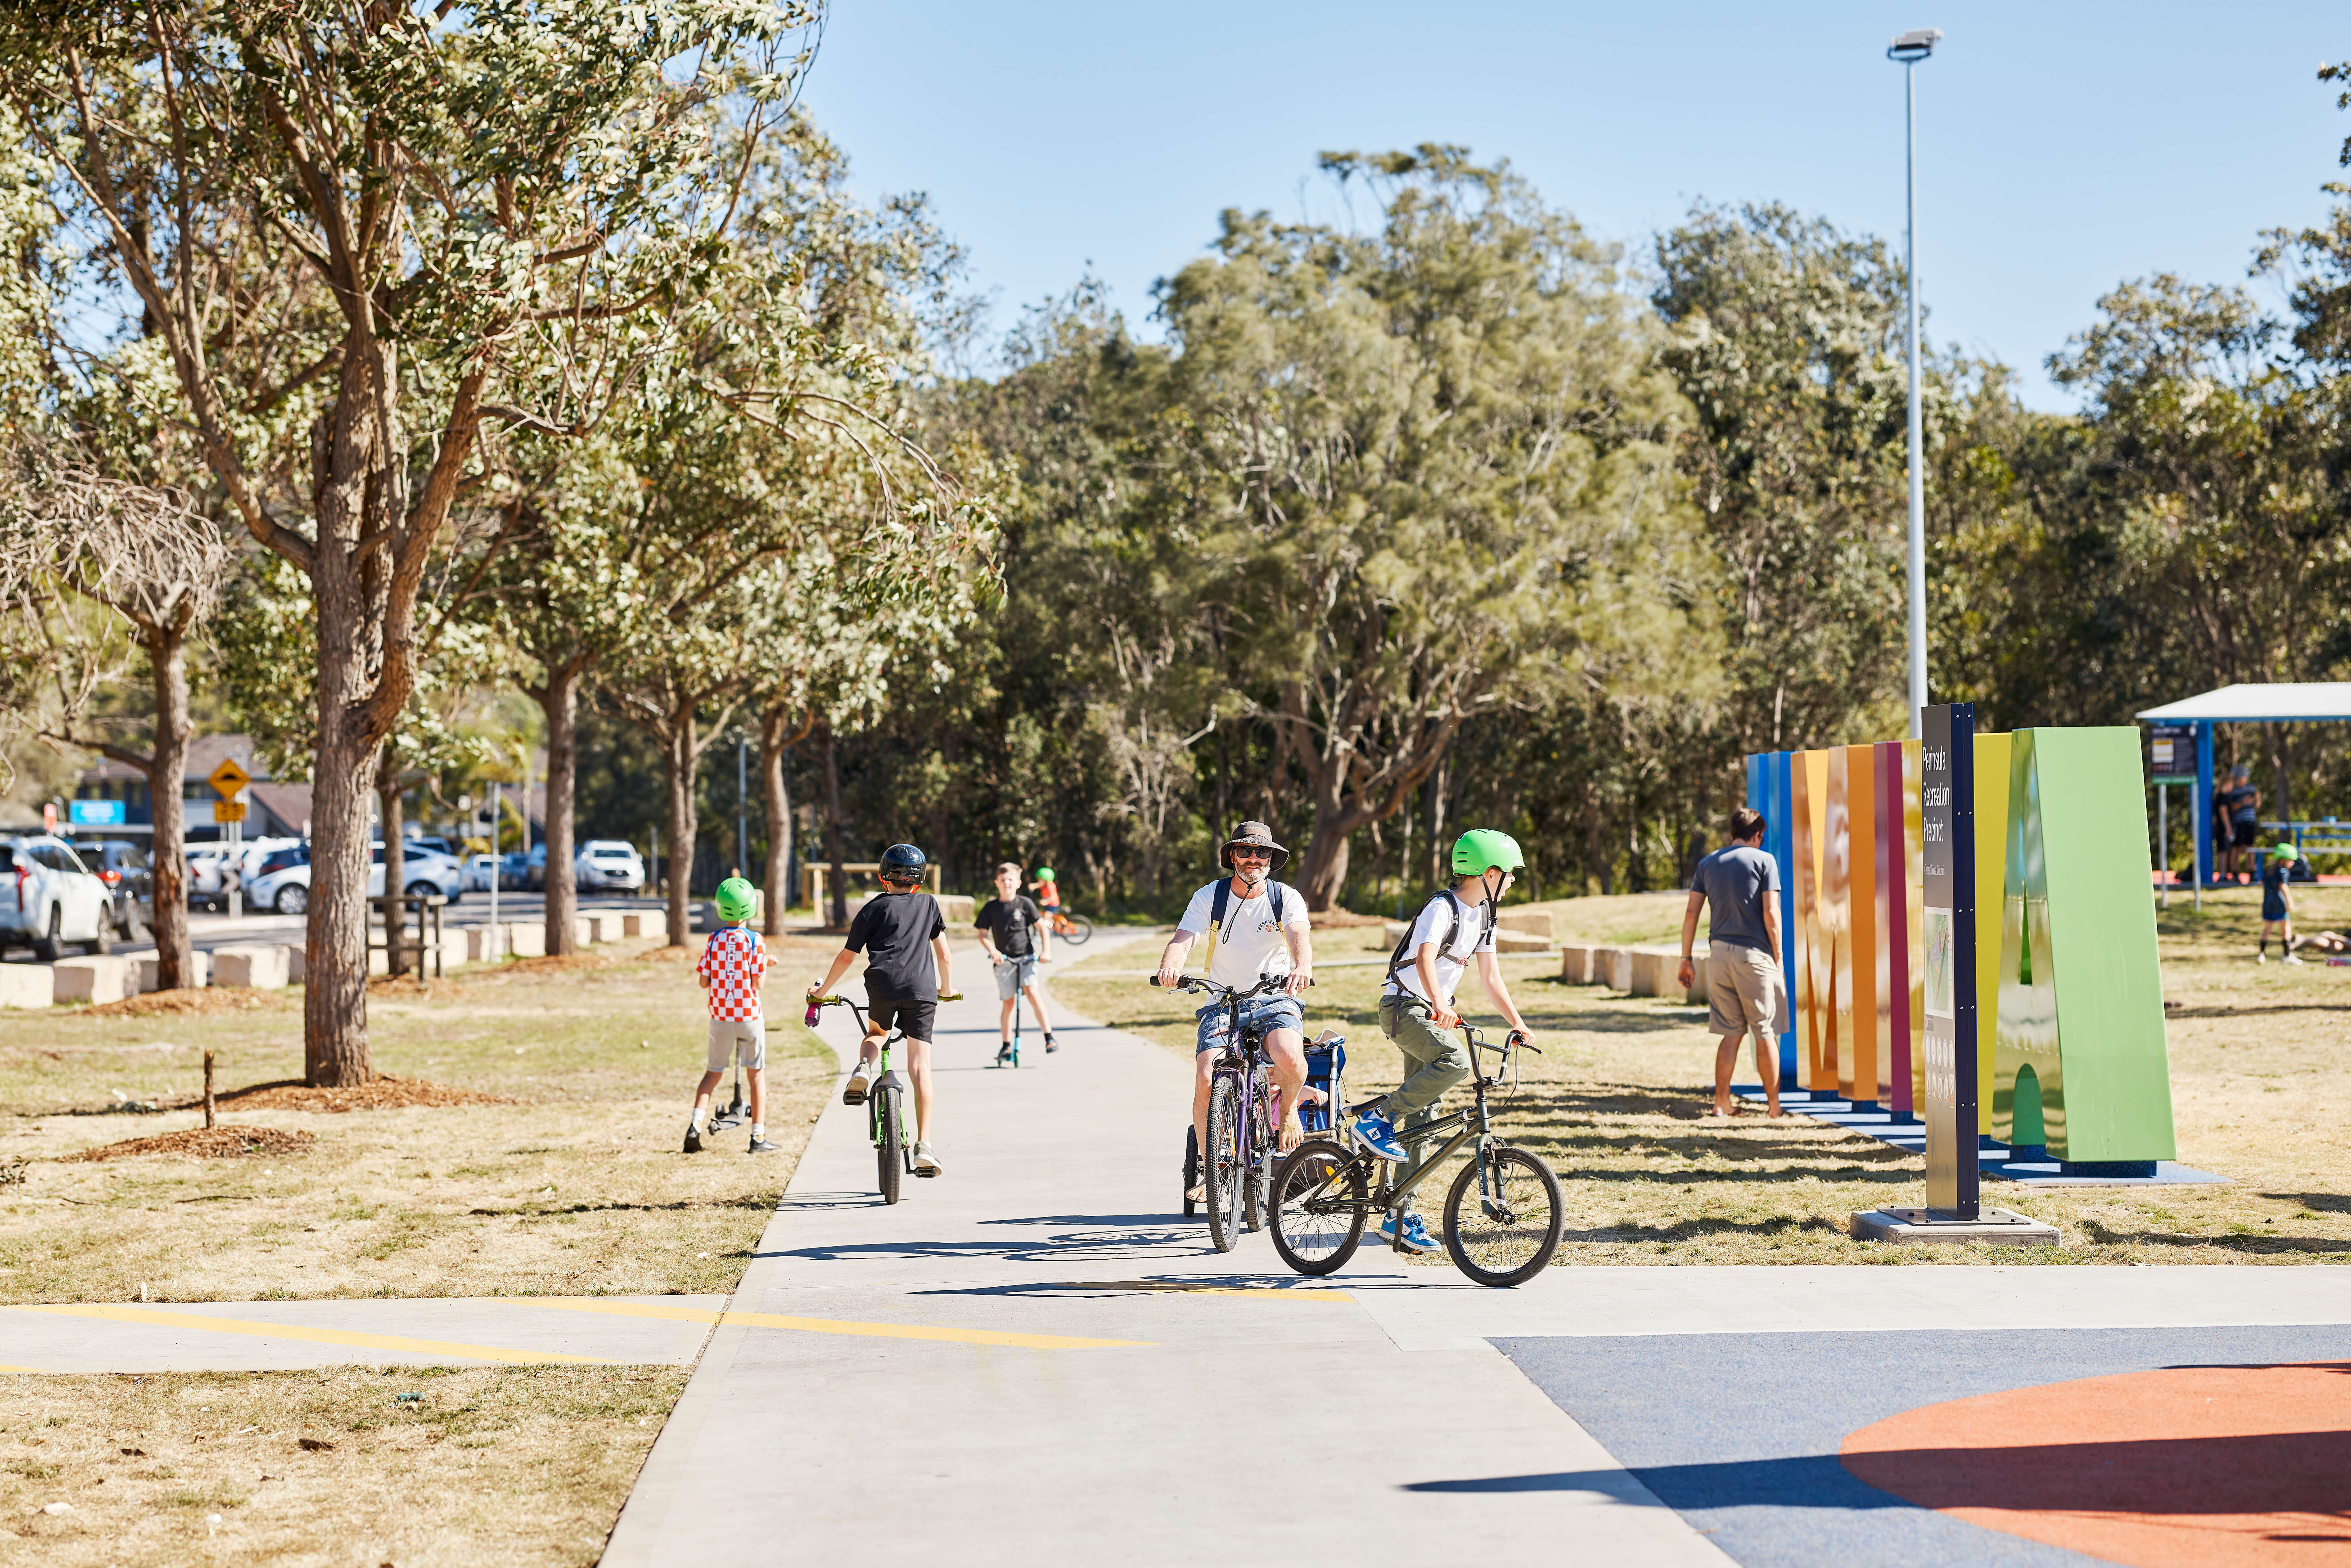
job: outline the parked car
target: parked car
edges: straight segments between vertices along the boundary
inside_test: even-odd
[[[532,891],[543,891],[545,884],[546,845],[541,842],[531,846],[526,862],[526,887]]]
[[[463,884],[465,891],[491,891],[494,886],[503,888],[505,884],[500,878],[501,857],[486,852],[474,854],[465,862]]]
[[[574,860],[575,886],[583,892],[594,890],[636,892],[644,884],[644,866],[634,846],[620,841],[589,841]]]
[[[460,859],[455,847],[443,836],[432,834],[412,833],[404,837],[403,843],[411,849],[423,849],[451,859]]]
[[[153,905],[153,872],[144,851],[125,841],[94,841],[71,845],[77,855],[108,887],[115,932],[123,941],[141,940],[144,925],[151,921]]]
[[[68,843],[51,835],[35,834],[0,840],[0,947],[15,942],[27,942],[37,962],[56,962],[65,944],[78,944],[89,954],[110,953],[112,945],[111,900],[107,885],[82,862]]]
[[[528,890],[529,867],[528,855],[521,851],[506,852],[500,859],[501,889],[510,891]]]
[[[186,851],[188,900],[191,908],[225,909],[227,902],[229,862],[224,845],[209,845]]]
[[[306,914],[309,896],[311,868],[307,846],[299,846],[299,857],[259,876],[248,888],[247,900],[250,907],[270,909],[283,915]],[[413,894],[438,894],[454,901],[463,896],[463,873],[455,859],[403,845],[404,890]],[[383,844],[373,844],[368,897],[380,897],[384,891]]]

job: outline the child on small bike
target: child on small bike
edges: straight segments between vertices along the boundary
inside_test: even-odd
[[[747,880],[733,876],[720,883],[715,899],[721,927],[711,935],[696,965],[697,983],[709,993],[710,1016],[706,1063],[693,1103],[684,1143],[684,1153],[699,1153],[704,1145],[703,1124],[712,1093],[722,1080],[730,1060],[738,1061],[748,1080],[752,1124],[748,1152],[755,1155],[777,1152],[777,1146],[764,1138],[764,1030],[760,990],[768,957],[761,936],[747,927],[754,910],[755,889]]]
[[[1427,1140],[1414,1137],[1416,1130],[1439,1118],[1442,1097],[1474,1071],[1468,1050],[1451,1032],[1462,1022],[1454,1007],[1455,992],[1473,956],[1491,1001],[1512,1026],[1512,1039],[1524,1039],[1528,1029],[1509,994],[1494,947],[1495,905],[1524,862],[1512,837],[1490,829],[1462,833],[1452,850],[1453,888],[1432,897],[1392,956],[1378,1006],[1379,1026],[1403,1052],[1408,1071],[1398,1090],[1368,1108],[1350,1124],[1353,1141],[1383,1158],[1400,1162],[1425,1157]],[[1384,1216],[1378,1234],[1394,1243],[1400,1225],[1405,1250],[1426,1254],[1441,1250],[1420,1213],[1407,1202],[1403,1211]]]
[[[865,978],[870,1008],[860,1059],[844,1088],[844,1103],[862,1104],[875,1075],[881,1043],[893,1027],[903,1030],[915,1097],[916,1137],[911,1159],[917,1174],[936,1176],[943,1169],[930,1145],[935,1117],[930,1051],[938,998],[951,993],[951,962],[937,900],[917,893],[927,862],[922,850],[903,842],[886,850],[879,865],[883,894],[868,901],[852,919],[843,948],[836,954],[825,977],[808,989],[810,998],[829,994],[862,950],[869,959]]]

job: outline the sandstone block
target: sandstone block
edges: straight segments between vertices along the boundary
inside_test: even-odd
[[[229,945],[214,950],[214,984],[221,986],[272,990],[287,988],[290,967],[285,945]]]

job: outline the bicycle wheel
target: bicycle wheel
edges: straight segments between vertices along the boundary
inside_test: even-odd
[[[899,1202],[904,1165],[902,1125],[900,1119],[901,1091],[885,1082],[876,1085],[873,1100],[876,1108],[873,1113],[879,1122],[879,1134],[875,1141],[881,1194],[886,1205]]]
[[[1214,1080],[1208,1118],[1209,1145],[1205,1162],[1207,1207],[1212,1242],[1218,1252],[1230,1252],[1240,1238],[1245,1179],[1240,1166],[1242,1129],[1238,1079],[1222,1072]]]
[[[1281,1161],[1274,1179],[1270,1218],[1273,1245],[1284,1262],[1299,1272],[1311,1275],[1327,1274],[1342,1267],[1357,1249],[1368,1220],[1364,1162],[1333,1139],[1308,1139]]]
[[[1073,946],[1082,945],[1092,936],[1093,928],[1090,921],[1081,916],[1070,915],[1064,917],[1063,928],[1057,932],[1061,939]]]
[[[1245,1228],[1252,1233],[1266,1228],[1276,1154],[1269,1113],[1269,1093],[1261,1070],[1252,1077],[1249,1116],[1249,1136],[1247,1152],[1249,1166],[1244,1184]]]
[[[1563,1228],[1562,1191],[1555,1176],[1545,1163],[1524,1149],[1503,1145],[1480,1151],[1458,1175],[1447,1197],[1444,1218],[1445,1243],[1456,1265],[1474,1281],[1491,1287],[1512,1287],[1537,1274],[1552,1260]]]

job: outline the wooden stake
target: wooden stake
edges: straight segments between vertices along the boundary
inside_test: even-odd
[[[214,1084],[214,1053],[207,1050],[204,1055],[204,1124],[208,1130],[215,1125]]]

